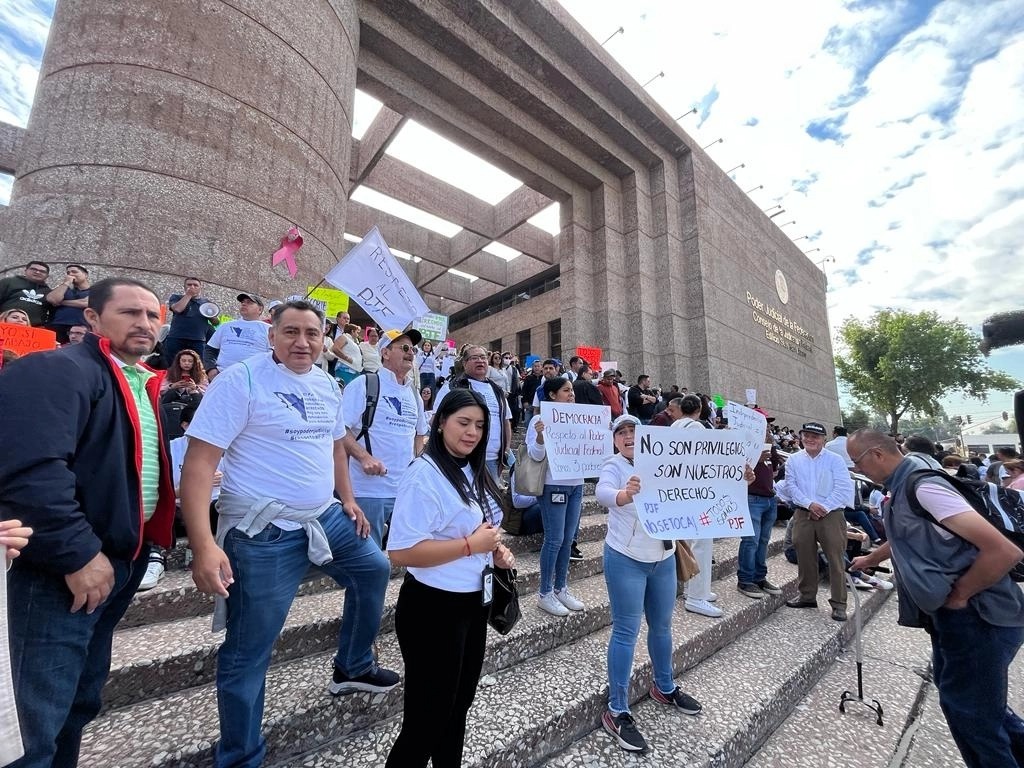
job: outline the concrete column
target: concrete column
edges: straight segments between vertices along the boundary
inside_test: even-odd
[[[195,274],[222,286],[244,288],[273,296],[302,292],[342,255],[348,185],[359,26],[355,0],[326,0],[322,2],[238,0],[64,0],[57,5],[2,238],[3,266],[31,258],[102,266],[101,273],[133,273],[162,284],[158,276]],[[300,227],[306,241],[298,256],[300,275],[292,281],[282,265],[272,270],[269,258],[292,223]]]

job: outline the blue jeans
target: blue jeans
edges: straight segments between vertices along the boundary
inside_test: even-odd
[[[540,504],[544,535],[540,559],[540,595],[550,594],[552,588],[559,590],[566,588],[571,546],[581,514],[583,485],[545,485],[542,494],[537,498]],[[561,501],[555,501],[552,497],[560,497]]]
[[[1018,763],[1014,756],[1024,754],[1024,722],[1007,707],[1008,669],[1024,639],[1024,627],[999,627],[985,622],[971,605],[961,610],[939,609],[932,617],[933,678],[939,693],[939,701],[952,735],[968,768],[1017,768]]]
[[[378,545],[382,546],[384,527],[390,522],[396,498],[355,497],[355,501],[363,512],[371,528],[371,537]]]
[[[271,524],[251,539],[236,529],[229,530],[224,546],[235,580],[229,588],[226,637],[218,652],[217,687],[221,737],[216,749],[215,764],[219,768],[253,768],[263,763],[267,745],[261,733],[266,675],[273,647],[282,628],[300,582],[310,567],[305,531],[286,531]],[[335,559],[319,568],[346,589],[335,666],[350,678],[365,674],[373,664],[372,644],[378,632],[390,570],[388,559],[372,539],[363,539],[356,533],[354,523],[343,513],[340,504],[333,505],[320,518]]]
[[[752,536],[743,537],[739,543],[737,577],[739,583],[756,583],[767,578],[767,551],[771,536],[771,531],[777,517],[777,499],[748,494],[748,504],[753,532]]]
[[[485,465],[487,470],[495,481],[496,483],[500,483],[500,471],[497,459],[490,460],[485,460]]]
[[[653,668],[655,683],[660,691],[667,694],[675,690],[672,661],[671,619],[675,604],[677,584],[674,557],[669,557],[655,563],[637,561],[613,549],[606,544],[604,548],[604,574],[609,596],[612,628],[607,657],[609,685],[609,710],[615,714],[629,712],[629,698],[628,691],[636,642],[639,636],[641,617],[645,615],[648,627],[647,645]]]
[[[10,645],[14,690],[26,755],[10,765],[19,768],[69,768],[77,765],[82,729],[100,712],[102,688],[110,671],[112,632],[126,610],[147,568],[149,550],[145,546],[136,561],[110,560],[114,573],[114,586],[107,599],[90,615],[83,609],[71,614],[72,596],[63,576],[16,563],[8,574],[8,608]]]
[[[543,532],[543,513],[539,502],[536,502],[522,511],[522,520],[519,535],[530,535]]]
[[[871,521],[869,515],[862,509],[855,509],[845,508],[844,513],[846,521],[852,525],[860,527],[869,536],[868,541],[876,541],[879,537]]]

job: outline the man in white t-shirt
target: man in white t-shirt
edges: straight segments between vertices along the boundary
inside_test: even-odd
[[[319,309],[305,301],[289,301],[276,311],[270,331],[271,353],[250,358],[224,371],[208,390],[188,430],[189,442],[181,478],[182,510],[194,556],[192,576],[200,591],[218,596],[213,628],[227,627],[227,636],[218,653],[217,682],[221,735],[215,758],[216,765],[257,765],[267,750],[260,728],[263,712],[264,683],[273,648],[298,588],[312,563],[345,587],[345,602],[330,692],[334,695],[359,691],[386,692],[399,683],[398,674],[377,666],[371,647],[379,629],[390,568],[387,558],[369,537],[369,525],[351,493],[341,395],[332,377],[313,365],[322,348],[323,317]],[[223,455],[216,541],[211,531],[208,510],[214,475]]]
[[[462,359],[464,367],[464,374],[443,385],[435,397],[435,406],[441,403],[452,387],[473,389],[481,395],[487,404],[490,415],[490,428],[486,451],[486,466],[496,481],[500,478],[501,467],[506,466],[506,455],[511,443],[511,415],[507,400],[503,391],[487,378],[488,368],[488,353],[482,346],[469,345],[463,350]]]
[[[264,307],[263,300],[253,294],[241,293],[237,297],[241,319],[227,322],[220,325],[206,344],[206,364],[208,376],[211,380],[228,367],[255,355],[268,352],[270,348],[268,337],[269,326],[260,319]]]
[[[347,431],[344,442],[349,458],[349,467],[354,497],[370,524],[371,535],[378,544],[382,543],[384,528],[391,516],[400,481],[408,465],[422,450],[429,428],[424,415],[422,398],[405,383],[414,363],[416,346],[423,339],[416,329],[404,331],[396,330],[383,331],[378,346],[382,365],[377,373],[358,376],[346,386],[343,396],[343,416]],[[364,433],[362,428],[366,402],[367,378],[374,375],[378,376],[379,390],[372,422]]]

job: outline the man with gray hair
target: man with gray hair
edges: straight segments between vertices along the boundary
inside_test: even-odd
[[[322,349],[323,314],[306,301],[289,301],[276,308],[269,336],[273,351],[244,360],[222,372],[210,386],[188,430],[189,443],[181,476],[182,510],[194,555],[192,577],[200,591],[218,596],[213,628],[228,630],[217,656],[217,687],[221,734],[215,757],[216,765],[260,765],[267,751],[261,731],[265,679],[274,646],[298,588],[312,562],[345,589],[344,607],[329,692],[334,695],[359,691],[386,692],[399,683],[398,675],[377,665],[371,647],[379,629],[390,568],[388,559],[369,535],[369,525],[353,497],[343,439],[346,433],[341,394],[333,379],[314,364]],[[219,463],[222,475],[216,539],[210,529],[209,508],[213,479]]]
[[[857,470],[890,489],[882,510],[888,541],[868,555],[853,559],[850,569],[857,570],[877,566],[891,556],[897,579],[900,625],[924,628],[930,635],[932,647],[932,674],[948,726],[968,768],[1010,768],[1024,764],[1024,722],[1007,705],[1008,669],[1024,640],[1024,595],[1008,574],[1024,553],[982,516],[954,480],[940,470],[924,469],[911,456],[904,457],[893,439],[873,429],[857,430],[849,439],[849,450]]]

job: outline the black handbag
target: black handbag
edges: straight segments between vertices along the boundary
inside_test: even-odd
[[[517,570],[495,567],[493,571],[493,592],[488,621],[489,625],[502,636],[508,634],[518,622],[522,616],[519,601],[519,596],[516,582],[517,578]]]

